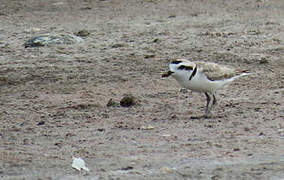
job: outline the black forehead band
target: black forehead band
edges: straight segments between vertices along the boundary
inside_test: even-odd
[[[185,70],[189,71],[193,70],[193,67],[184,65],[182,65],[177,68],[180,70]]]
[[[175,60],[170,63],[172,64],[178,64],[182,62],[181,60]]]

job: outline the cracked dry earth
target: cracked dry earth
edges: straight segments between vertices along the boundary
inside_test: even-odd
[[[243,0],[239,1],[227,0],[132,0],[57,0],[28,0],[8,1],[0,0],[0,165],[0,179],[153,179],[284,179],[284,0]],[[234,67],[250,69],[251,75],[238,79],[229,87],[217,93],[218,105],[213,111],[213,117],[209,119],[202,118],[205,104],[205,97],[197,93],[181,90],[174,78],[162,79],[160,74],[167,70],[169,61],[174,58],[210,61]],[[33,48],[24,48],[23,43],[33,36],[45,33],[73,33],[82,30],[88,30],[91,34],[84,38],[84,42],[72,45],[62,45]],[[85,161],[91,172],[79,172],[71,167],[72,157],[82,157]],[[121,107],[118,103],[127,93],[135,97],[135,106]]]

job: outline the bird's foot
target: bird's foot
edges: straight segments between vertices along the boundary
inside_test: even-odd
[[[212,114],[211,113],[207,113],[209,114],[205,114],[203,117],[206,119],[208,119],[212,118]]]
[[[212,115],[211,111],[207,108],[205,112],[204,117],[205,119],[212,118]]]

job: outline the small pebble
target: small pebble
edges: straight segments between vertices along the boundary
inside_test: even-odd
[[[81,37],[86,37],[90,35],[90,32],[87,30],[81,30],[76,33],[74,34]]]
[[[135,105],[136,105],[135,98],[134,96],[130,95],[126,95],[121,99],[120,104],[122,107],[129,107]]]
[[[97,131],[102,132],[106,130],[103,128],[98,128]]]
[[[39,122],[38,122],[37,126],[38,124],[38,126],[46,124],[45,123],[45,121],[41,121]]]
[[[268,64],[270,62],[264,57],[263,56],[259,62],[261,64]]]
[[[125,171],[135,169],[131,166],[126,166],[128,167],[124,167],[119,170],[124,170]]]

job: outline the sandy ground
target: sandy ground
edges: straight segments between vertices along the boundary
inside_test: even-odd
[[[0,179],[160,179],[284,179],[284,6],[283,0],[163,0],[43,0],[0,0],[0,139]],[[254,73],[236,81],[228,88],[218,92],[218,106],[214,109],[212,119],[202,119],[205,103],[204,95],[187,91],[182,91],[173,78],[161,79],[161,73],[167,70],[168,62],[174,58],[210,61],[235,67],[247,69]],[[87,29],[90,33],[83,43],[35,48],[24,48],[23,43],[35,35],[46,33],[73,33]],[[118,103],[127,94],[132,94],[136,99],[136,105],[127,108],[119,106],[106,107],[110,99]],[[71,167],[72,157],[82,157],[90,169],[89,173],[77,171]]]

